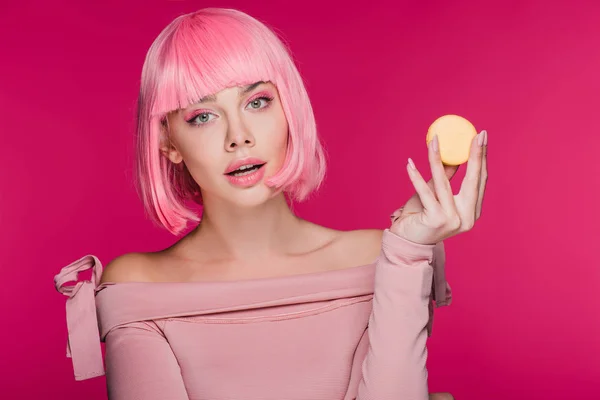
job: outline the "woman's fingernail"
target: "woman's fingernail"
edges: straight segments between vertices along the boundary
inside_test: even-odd
[[[484,140],[484,145],[487,146],[488,142],[488,134],[486,130],[484,130],[485,135]]]
[[[408,158],[408,163],[411,169],[416,170],[416,167],[412,159],[410,158]]]
[[[484,137],[485,133],[484,132],[486,131],[481,131],[477,136],[477,145],[480,147],[482,147],[484,142]]]
[[[434,152],[438,153],[439,151],[439,143],[437,134],[436,134],[433,139],[433,148]]]

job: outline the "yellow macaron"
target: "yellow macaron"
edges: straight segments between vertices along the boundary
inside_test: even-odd
[[[459,165],[468,161],[472,140],[478,134],[473,124],[463,117],[456,115],[444,115],[435,120],[430,126],[427,133],[426,139],[427,145],[436,134],[438,138],[440,154],[442,162],[447,165]]]

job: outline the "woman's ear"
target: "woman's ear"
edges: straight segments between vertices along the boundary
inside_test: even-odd
[[[172,162],[175,164],[179,164],[183,161],[183,157],[177,149],[175,145],[170,138],[168,131],[168,123],[166,119],[161,122],[160,152]]]
[[[175,164],[180,164],[183,160],[183,159],[181,155],[172,142],[167,139],[164,146],[162,144],[160,150],[162,154]]]

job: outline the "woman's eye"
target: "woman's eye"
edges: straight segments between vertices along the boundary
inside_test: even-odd
[[[267,97],[261,97],[251,101],[248,105],[252,108],[256,109],[265,108],[272,99]]]
[[[204,124],[210,121],[211,119],[210,117],[215,115],[208,113],[200,113],[188,121],[188,122],[193,124],[195,125],[199,125]]]

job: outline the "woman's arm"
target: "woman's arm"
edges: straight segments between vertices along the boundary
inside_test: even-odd
[[[162,331],[155,322],[135,322],[115,329],[109,332],[105,339],[106,345],[106,372],[109,400],[131,400],[135,399],[154,400],[189,400],[179,366],[174,354]]]
[[[472,140],[466,174],[458,194],[454,195],[440,157],[438,137],[434,137],[428,146],[433,185],[427,184],[411,159],[407,164],[407,172],[418,194],[422,207],[422,211],[401,214],[384,233],[382,243],[382,252],[377,262],[373,308],[368,329],[369,346],[362,368],[363,375],[359,384],[357,400],[410,400],[414,399],[427,400],[428,396],[426,358],[427,325],[429,318],[429,304],[433,275],[432,261],[435,244],[455,235],[471,230],[481,213],[481,207],[487,179],[487,165],[485,161],[485,148],[487,144],[487,132],[483,131]]]
[[[429,320],[429,306],[432,283],[433,271],[431,264],[434,246],[412,243],[386,230],[383,232],[381,256],[377,259],[373,308],[368,329],[369,346],[362,367],[362,376],[358,387],[357,400],[428,400],[426,358],[427,325]]]

